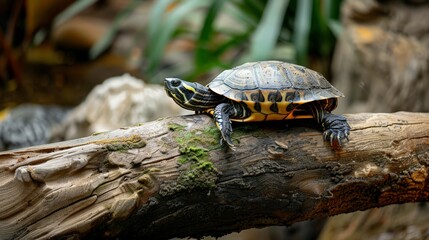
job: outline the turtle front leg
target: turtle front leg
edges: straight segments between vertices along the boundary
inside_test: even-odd
[[[233,108],[233,105],[228,103],[221,103],[215,107],[213,115],[217,127],[220,131],[222,136],[221,140],[221,144],[222,146],[224,140],[226,142],[230,149],[235,150],[235,148],[233,144],[231,139],[232,129],[232,124],[230,118],[230,117],[234,115],[235,112]]]
[[[330,113],[324,110],[320,103],[316,102],[307,104],[312,114],[316,120],[321,126],[323,130],[323,137],[325,140],[330,142],[331,146],[338,145],[336,146],[341,146],[342,142],[349,141],[348,137],[350,133],[351,128],[348,123],[346,118],[343,116]]]
[[[335,145],[334,144],[334,143],[339,145],[340,147],[342,142],[349,141],[348,137],[350,133],[350,129],[351,129],[348,123],[347,124],[347,120],[344,116],[332,114],[327,112],[324,112],[324,117],[321,124],[324,131],[323,136],[326,141],[330,141],[331,146]]]

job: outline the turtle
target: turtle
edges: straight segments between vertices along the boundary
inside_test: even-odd
[[[176,78],[166,78],[164,83],[166,92],[179,106],[197,113],[207,113],[213,116],[217,127],[221,133],[221,145],[224,141],[231,149],[235,149],[231,136],[232,132],[232,121],[239,122],[247,122],[314,118],[323,131],[323,138],[333,147],[341,146],[343,142],[347,142],[351,129],[345,117],[341,115],[336,115],[331,113],[337,106],[338,98],[345,95],[333,86],[318,72],[302,66],[290,63],[278,61],[260,61],[258,62],[249,62],[222,72],[205,86],[195,82],[189,82]]]

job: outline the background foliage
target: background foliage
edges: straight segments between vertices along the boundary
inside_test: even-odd
[[[7,104],[27,101],[43,103],[78,104],[92,87],[110,76],[128,72],[151,83],[162,83],[164,77],[173,76],[181,77],[193,81],[208,81],[222,70],[250,61],[274,59],[296,63],[307,66],[321,72],[329,78],[330,63],[336,37],[341,30],[339,15],[341,0],[206,0],[160,0],[156,1],[140,0],[119,1],[111,0],[78,0],[56,1],[16,0],[18,1],[0,1],[0,93]],[[129,40],[124,44],[119,41],[128,30],[130,19],[138,19]],[[70,29],[69,25],[65,36],[65,25],[80,16],[92,16],[80,20],[83,25]],[[100,12],[104,14],[104,20],[107,24],[98,24]],[[121,44],[122,53],[118,54],[115,49]],[[143,7],[149,11],[140,11]],[[108,9],[113,5],[114,9]]]
[[[324,0],[287,0],[283,1],[271,0],[239,0],[227,1],[223,0],[199,1],[185,1],[161,0],[156,3],[152,11],[148,27],[148,36],[149,42],[146,47],[145,58],[147,62],[145,70],[150,77],[159,73],[163,55],[167,44],[175,39],[183,37],[191,38],[195,45],[195,50],[193,54],[193,66],[187,74],[188,78],[195,79],[207,72],[217,68],[225,69],[244,62],[261,60],[274,59],[297,63],[301,65],[309,66],[313,62],[318,70],[328,72],[329,64],[335,41],[335,34],[340,32],[339,15],[341,1]],[[187,13],[202,11],[202,22],[191,32],[186,27],[186,20],[193,16]],[[227,17],[229,25],[222,25],[221,21]],[[188,69],[178,62],[176,69]],[[173,3],[177,4],[170,11],[166,10]]]

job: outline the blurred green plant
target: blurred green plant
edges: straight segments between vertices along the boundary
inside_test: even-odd
[[[152,82],[160,81],[164,75],[170,75],[181,76],[194,81],[211,72],[226,69],[244,62],[261,60],[274,59],[292,62],[307,66],[314,64],[314,58],[318,61],[329,62],[337,36],[341,31],[341,25],[339,21],[339,10],[343,0],[203,0],[159,0],[153,2],[148,18],[147,24],[142,24],[141,28],[142,34],[136,34],[135,43],[130,49],[138,45],[144,49],[142,57],[142,71],[144,76]],[[37,5],[35,1],[28,0],[24,0],[28,9],[26,37],[24,41],[27,46],[31,42],[40,42],[38,30],[51,23],[56,26],[93,5],[98,0],[68,0],[63,4],[58,6],[57,11],[49,15],[45,14],[47,7],[57,4],[52,0],[45,5]],[[116,16],[108,32],[96,43],[91,48],[88,55],[90,59],[95,59],[108,50],[119,33],[123,22],[144,0],[129,0],[125,6]],[[167,48],[174,42],[181,39],[185,39],[192,44],[192,55],[191,60],[180,58],[167,62],[168,54]],[[0,40],[7,39],[0,34]],[[329,68],[316,70],[326,71]],[[43,19],[39,16],[49,16]]]
[[[174,40],[184,37],[192,39],[195,47],[192,66],[188,75],[177,71],[177,75],[184,75],[192,81],[214,69],[225,69],[243,62],[272,59],[288,61],[308,66],[312,58],[330,59],[337,35],[341,32],[341,26],[339,22],[339,12],[342,0],[248,0],[213,0],[207,1],[189,0],[185,1],[175,0],[161,0],[156,2],[152,10],[148,27],[148,41],[144,57],[146,64],[145,72],[152,80],[160,73],[160,69],[167,45]],[[203,12],[203,22],[193,31],[186,28],[191,17],[195,17],[195,12]],[[230,25],[219,24],[219,20],[226,17],[231,18]],[[178,61],[175,69],[187,69],[187,67],[181,67],[183,63]]]

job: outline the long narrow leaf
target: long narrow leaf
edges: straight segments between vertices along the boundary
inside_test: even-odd
[[[213,34],[215,30],[214,22],[219,13],[222,9],[225,0],[215,0],[210,7],[207,13],[197,41],[196,51],[195,56],[195,64],[198,69],[201,65],[209,63],[212,56],[210,49],[209,42],[213,38]]]
[[[149,17],[147,29],[147,33],[148,45],[146,46],[145,53],[146,56],[151,56],[153,51],[152,44],[156,42],[162,32],[162,26],[164,14],[167,10],[168,6],[170,6],[174,0],[159,0],[154,3],[154,5],[149,13]]]
[[[149,51],[147,56],[148,64],[148,73],[153,75],[160,64],[165,47],[172,36],[177,27],[182,21],[186,17],[191,13],[197,9],[203,7],[207,6],[210,2],[206,1],[196,0],[187,0],[170,12],[168,14],[165,20],[159,26],[154,35],[158,37],[150,40],[148,47],[152,51]]]
[[[301,0],[298,1],[296,17],[295,16],[294,32],[293,41],[296,48],[296,59],[297,63],[303,65],[307,65],[308,63],[309,36],[310,34],[312,11],[312,0]]]
[[[319,52],[323,57],[327,57],[331,51],[332,43],[330,40],[332,37],[328,27],[328,15],[330,11],[326,12],[326,2],[322,0],[314,0],[312,4],[312,14],[310,36],[308,37],[312,39],[313,46],[309,46],[309,52]]]
[[[342,1],[334,0],[336,1],[330,0],[327,0],[323,1],[323,9],[326,20],[325,20],[330,30],[334,35],[337,39],[338,38],[342,31],[342,27],[341,23],[338,18],[340,6]]]
[[[325,15],[328,19],[332,19],[339,20],[340,15],[340,11],[343,0],[323,0],[322,2],[323,6],[323,10],[325,14]]]
[[[112,25],[108,31],[95,45],[91,47],[89,54],[90,58],[93,59],[97,58],[100,54],[104,52],[111,44],[114,38],[119,30],[120,25],[125,18],[129,16],[130,12],[138,6],[141,2],[141,0],[132,0],[132,1],[127,4],[127,5],[116,17],[113,22]]]
[[[259,0],[242,0],[244,6],[241,7],[246,10],[248,11],[245,11],[249,14],[253,14],[255,17],[260,18],[263,12],[265,7],[263,1]]]
[[[282,24],[285,11],[289,2],[288,0],[281,1],[275,0],[270,0],[267,5],[264,11],[262,19],[258,26],[256,31],[253,36],[251,42],[250,55],[252,59],[257,60],[262,60],[270,58],[272,52],[276,44]]]
[[[237,20],[237,22],[249,27],[256,27],[258,22],[257,23],[258,19],[253,18],[246,13],[243,8],[240,7],[238,3],[236,4],[227,4],[224,9],[225,13],[229,14],[232,17]]]
[[[330,20],[328,23],[329,28],[332,32],[336,38],[340,38],[339,37],[341,34],[343,30],[343,28],[341,22],[337,20]]]
[[[98,0],[78,0],[68,7],[62,12],[54,18],[53,26],[57,26],[63,23],[76,15],[86,9],[97,1]]]
[[[248,39],[250,33],[248,32],[238,35],[231,36],[231,38],[223,43],[219,46],[216,49],[213,53],[213,55],[217,58],[218,58],[228,50],[241,44]]]
[[[162,18],[167,10],[168,6],[175,0],[158,0],[154,5],[151,10],[149,14],[148,31],[148,38],[150,42],[156,38],[156,33],[159,32],[162,22]]]

